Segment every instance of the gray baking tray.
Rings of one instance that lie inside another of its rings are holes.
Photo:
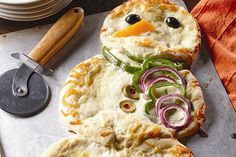
[[[0,142],[3,150],[6,157],[37,157],[52,143],[61,138],[71,135],[67,130],[67,128],[60,118],[58,110],[58,98],[59,92],[71,68],[86,59],[96,54],[100,53],[100,47],[99,34],[102,23],[107,13],[102,13],[86,17],[83,26],[73,38],[47,66],[55,69],[55,71],[52,76],[44,76],[51,89],[51,101],[45,110],[36,116],[28,118],[19,118],[0,110]],[[182,141],[188,147],[192,149],[195,156],[198,157],[236,157],[236,139],[231,138],[231,133],[236,132],[236,115],[231,105],[225,90],[215,70],[204,43],[197,61],[193,65],[191,71],[193,72],[200,83],[203,91],[205,101],[207,106],[206,111],[206,116],[207,120],[202,127],[210,134],[207,138],[201,137],[197,134]],[[33,47],[34,47],[47,31],[50,27],[50,25],[41,26],[0,36],[0,74],[8,70],[19,67],[20,63],[9,55],[12,53],[19,52],[28,54]],[[182,1],[178,1],[178,5],[184,5]]]

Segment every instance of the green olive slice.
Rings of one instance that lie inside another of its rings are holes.
[[[130,85],[127,85],[123,88],[123,92],[126,97],[133,99],[139,99],[140,97],[139,93],[136,91],[134,87]]]
[[[120,107],[123,111],[127,113],[131,113],[135,111],[136,110],[136,106],[135,105],[132,101],[126,100],[120,102]]]

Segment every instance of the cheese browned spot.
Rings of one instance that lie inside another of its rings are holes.
[[[101,33],[107,30],[105,27],[102,27],[101,31],[99,32]]]
[[[159,6],[160,10],[166,10],[174,12],[177,12],[178,11],[178,7],[176,5],[170,4],[162,4]]]
[[[191,84],[193,87],[196,86],[200,86],[197,80],[193,81],[192,80]]]
[[[135,43],[139,46],[149,48],[153,48],[157,45],[154,44],[156,43],[149,39],[145,39],[142,41],[138,41]]]
[[[80,120],[76,120],[74,121],[70,121],[70,125],[80,125],[81,123],[81,121]]]

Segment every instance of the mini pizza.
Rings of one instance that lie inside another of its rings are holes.
[[[60,111],[70,128],[76,132],[78,132],[78,127],[88,119],[95,116],[103,111],[119,111],[123,112],[127,115],[134,114],[141,114],[148,118],[154,123],[164,126],[175,138],[180,138],[194,134],[199,128],[204,121],[204,116],[205,106],[201,89],[195,77],[187,70],[182,70],[181,64],[176,63],[165,59],[153,58],[145,60],[140,70],[133,74],[132,75],[119,67],[126,69],[132,68],[112,60],[120,66],[116,66],[107,60],[101,55],[97,55],[87,60],[73,68],[62,89],[60,95]]]
[[[85,157],[89,156],[90,157],[101,156],[114,157],[133,156],[137,157],[152,156],[162,156],[175,157],[179,156],[184,157],[192,157],[193,155],[191,151],[176,140],[166,129],[161,126],[157,124],[154,124],[148,120],[150,119],[138,114],[130,114],[128,115],[119,111],[105,111],[101,112],[94,117],[85,120],[83,124],[79,128],[80,132],[78,135],[72,136],[68,138],[63,139],[53,144],[43,153],[42,157],[57,157],[61,156],[66,157]]]
[[[187,62],[190,65],[195,58],[200,48],[201,37],[198,24],[192,15],[187,10],[180,6],[178,6],[166,0],[129,0],[117,7],[107,16],[101,29],[100,38],[103,45],[110,49],[112,54],[127,64],[136,64],[133,60],[134,58],[143,59],[154,57],[159,57],[174,60]]]

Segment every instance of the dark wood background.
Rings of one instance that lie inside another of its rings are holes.
[[[45,19],[36,21],[26,22],[18,22],[1,19],[0,20],[0,34],[4,34],[15,31],[36,26],[41,25],[52,23],[56,21],[59,17],[63,15],[63,13],[70,9],[71,8],[76,6],[80,6],[84,8],[85,12],[85,15],[89,15],[102,12],[111,10],[111,9],[125,1],[126,0],[73,0],[73,2],[64,9],[58,13],[57,14]],[[191,10],[199,1],[200,0],[184,0],[189,10]]]

